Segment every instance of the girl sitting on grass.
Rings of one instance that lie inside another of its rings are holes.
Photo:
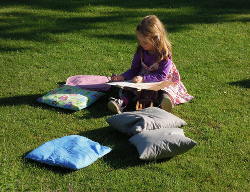
[[[165,81],[165,80],[173,82],[173,85],[170,86],[163,89],[163,94],[161,98],[160,104],[161,108],[165,110],[170,112],[174,105],[184,103],[189,101],[194,97],[187,93],[187,91],[185,87],[181,81],[179,73],[175,65],[172,61],[172,57],[171,44],[167,37],[167,33],[164,26],[157,16],[151,15],[145,17],[138,25],[136,29],[136,35],[138,42],[137,49],[132,62],[131,68],[125,72],[120,75],[114,75],[111,77],[111,81],[119,81],[130,80],[135,83],[146,82],[154,82]],[[123,90],[119,98],[112,98],[108,103],[108,108],[112,111],[116,113],[121,113],[131,100],[134,96],[132,92],[127,90]]]

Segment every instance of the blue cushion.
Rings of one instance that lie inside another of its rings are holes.
[[[43,144],[26,155],[25,158],[31,159],[39,162],[63,167],[76,170],[87,166],[91,164],[99,158],[105,155],[111,151],[111,148],[104,146],[85,137],[77,135],[71,135],[49,141]]]

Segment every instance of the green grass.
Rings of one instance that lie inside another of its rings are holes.
[[[249,108],[250,24],[250,5],[247,0],[220,0],[216,1],[172,0],[139,1],[97,0],[66,0],[14,1],[1,0],[0,5],[0,124],[1,141],[0,160],[0,191],[195,191],[249,191]],[[109,127],[105,119],[111,115],[107,110],[105,100],[100,100],[89,108],[74,113],[38,104],[36,98],[57,86],[57,82],[65,81],[70,75],[83,74],[109,75],[122,72],[129,67],[136,47],[134,32],[137,23],[147,14],[156,14],[167,26],[173,46],[174,61],[182,76],[183,81],[191,94],[196,97],[192,102],[175,107],[173,113],[189,123],[184,128],[186,135],[198,142],[196,147],[184,154],[175,157],[168,161],[154,162],[140,161],[135,148],[128,143],[128,138]],[[86,168],[73,172],[28,161],[23,158],[26,153],[48,140],[72,134],[79,134],[111,147],[113,151]]]

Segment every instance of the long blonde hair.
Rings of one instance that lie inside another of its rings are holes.
[[[144,37],[150,39],[154,48],[153,52],[154,52],[157,58],[157,62],[158,62],[163,59],[166,60],[171,56],[172,48],[171,43],[168,38],[167,36],[167,32],[163,24],[157,16],[153,15],[149,15],[145,17],[144,17],[141,22],[137,25],[136,30],[137,35],[140,34]],[[138,43],[137,51],[141,50],[142,48]]]

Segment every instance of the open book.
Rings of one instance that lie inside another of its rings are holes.
[[[127,81],[122,81],[118,82],[111,82],[107,83],[107,84],[118,87],[123,88],[123,87],[127,87],[134,88],[139,90],[144,89],[157,91],[164,88],[174,84],[173,82],[169,81],[154,82],[150,83],[134,83]]]

